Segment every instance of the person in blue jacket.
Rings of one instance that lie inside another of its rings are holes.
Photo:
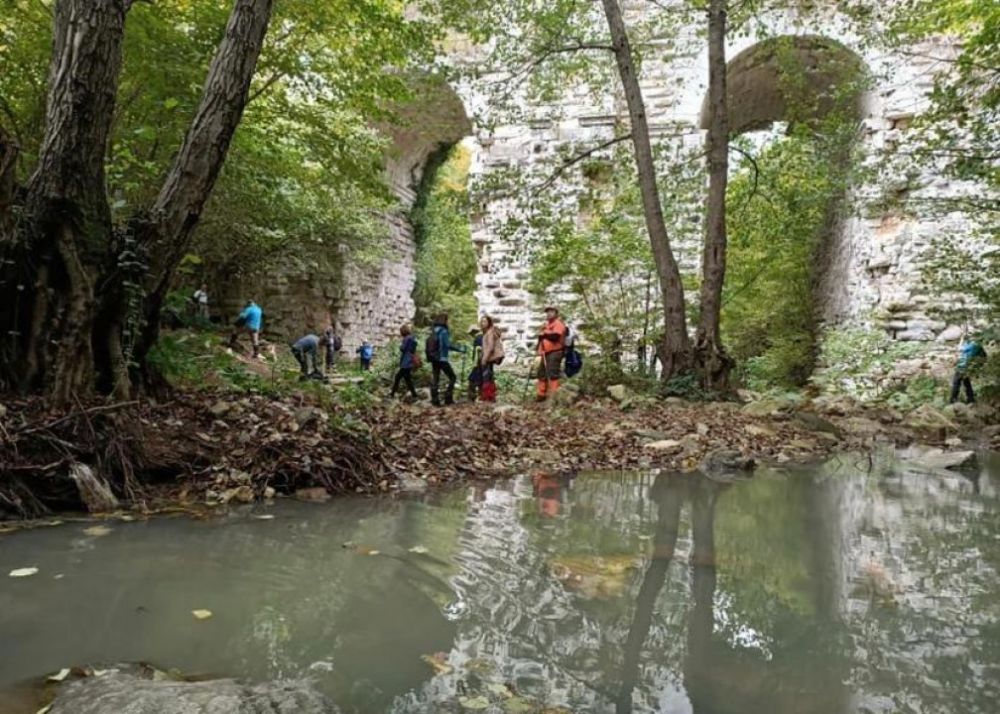
[[[394,398],[402,382],[405,382],[412,398],[417,400],[418,396],[413,381],[413,371],[418,365],[417,351],[418,347],[417,339],[412,334],[412,328],[408,325],[403,325],[400,329],[401,338],[399,368],[395,376],[393,385],[390,395]]]
[[[428,337],[427,356],[432,366],[432,382],[431,389],[432,405],[441,406],[439,394],[440,378],[443,372],[448,379],[448,383],[444,396],[444,404],[449,405],[454,403],[454,389],[457,377],[449,361],[449,354],[453,351],[463,353],[467,351],[466,347],[460,345],[452,344],[448,323],[449,317],[447,313],[443,313],[435,320],[431,335]]]
[[[239,337],[242,331],[248,332],[251,338],[252,348],[252,355],[255,359],[260,356],[259,338],[262,324],[263,311],[251,298],[237,318],[229,344],[230,349],[237,349]]]
[[[355,351],[359,356],[359,362],[362,371],[367,371],[371,369],[371,366],[374,355],[374,348],[368,341],[364,341],[361,346]]]
[[[950,400],[950,404],[958,401],[961,387],[963,386],[968,404],[975,404],[975,396],[971,382],[970,376],[986,359],[986,352],[974,337],[967,339],[964,335],[959,347],[959,354],[953,379]]]

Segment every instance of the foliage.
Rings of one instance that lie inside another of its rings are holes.
[[[478,321],[478,309],[475,297],[477,264],[476,254],[471,238],[467,184],[471,155],[468,149],[459,144],[449,149],[439,168],[426,172],[420,195],[411,216],[417,237],[416,281],[413,295],[417,310],[416,321],[417,326],[430,326],[437,313],[449,312],[452,331],[457,335]]]
[[[817,371],[812,376],[810,382],[824,392],[846,394],[863,399],[881,398],[898,389],[899,385],[893,385],[888,378],[898,361],[918,356],[924,348],[920,343],[891,340],[883,330],[851,327],[828,329],[823,333]]]
[[[391,120],[391,108],[407,98],[410,72],[431,65],[436,31],[427,21],[408,19],[394,0],[333,1],[290,0],[277,4],[246,112],[196,236],[194,252],[206,259],[197,270],[200,280],[245,273],[289,258],[312,264],[336,261],[341,246],[372,255],[386,229],[378,214],[394,203],[381,178],[385,141],[374,123]],[[213,51],[227,21],[231,3],[218,0],[168,0],[135,4],[129,12],[125,36],[123,71],[107,169],[114,218],[121,223],[150,204],[191,119]],[[31,173],[44,126],[46,74],[51,47],[52,17],[47,3],[22,0],[0,0],[0,125],[14,134],[22,149],[18,175],[22,181]]]

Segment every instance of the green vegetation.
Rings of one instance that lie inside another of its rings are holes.
[[[426,171],[418,198],[411,215],[417,239],[417,276],[413,295],[417,307],[416,326],[430,326],[436,314],[448,312],[453,333],[458,336],[479,319],[475,296],[477,264],[475,248],[472,243],[469,217],[468,178],[471,156],[469,150],[459,144],[445,149]]]

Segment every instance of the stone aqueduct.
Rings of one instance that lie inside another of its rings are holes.
[[[516,123],[476,121],[489,116],[489,97],[481,90],[492,78],[488,76],[453,88],[429,86],[407,111],[408,125],[392,131],[394,148],[387,161],[387,176],[400,200],[400,212],[389,218],[392,237],[386,256],[376,266],[354,267],[348,259],[337,283],[318,281],[315,276],[285,275],[264,294],[273,323],[281,332],[323,323],[330,314],[341,328],[347,350],[367,338],[379,346],[395,338],[399,325],[413,318],[414,250],[413,228],[407,216],[430,156],[442,147],[463,141],[472,153],[472,181],[513,166],[528,167],[556,154],[562,146],[598,145],[614,135],[615,127],[627,122],[627,112],[615,82],[596,100],[586,91],[567,90],[556,120],[544,111],[552,107],[525,106],[524,119]],[[832,67],[854,62],[871,80],[858,102],[859,139],[867,156],[874,156],[886,145],[905,140],[906,124],[921,109],[941,61],[953,48],[946,43],[906,57],[865,48],[842,17],[813,10],[806,16],[789,10],[763,19],[750,35],[733,40],[728,47],[731,125],[735,134],[762,128],[785,118],[786,104],[779,88],[772,44],[777,37],[788,37],[813,91],[822,96],[836,79]],[[958,338],[958,328],[932,320],[925,311],[930,298],[920,288],[921,255],[934,235],[968,235],[971,226],[959,214],[922,222],[883,211],[862,211],[860,201],[851,200],[825,255],[819,292],[821,313],[828,324],[875,321],[896,339],[947,342]],[[690,146],[703,142],[701,113],[707,81],[707,51],[692,29],[689,54],[673,52],[668,60],[645,59],[642,83],[654,141],[671,141]],[[492,234],[490,226],[508,207],[500,200],[486,203],[473,217],[472,232],[479,259],[477,296],[481,311],[495,316],[511,343],[524,343],[537,325],[539,307],[525,288],[527,271],[511,254],[512,247]],[[929,177],[922,189],[932,195],[949,195],[959,189],[940,178]],[[698,247],[680,248],[682,271],[697,271]],[[879,185],[856,185],[853,198],[879,193]],[[642,13],[653,4],[626,1],[627,11]],[[475,51],[466,47],[451,58],[460,65]]]

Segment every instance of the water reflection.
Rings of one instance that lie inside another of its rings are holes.
[[[746,482],[718,483],[701,477],[666,474],[535,474],[412,501],[344,500],[324,507],[284,504],[272,510],[275,520],[259,521],[244,513],[218,523],[164,521],[116,526],[108,537],[89,537],[76,525],[0,538],[0,575],[24,565],[40,568],[37,577],[0,580],[0,686],[76,663],[143,660],[185,671],[263,678],[310,676],[348,712],[552,711],[846,714],[850,712],[961,712],[992,714],[1000,697],[1000,500],[996,487],[1000,464],[988,460],[978,474],[915,471],[884,457],[873,461],[845,457],[814,468],[762,472]],[[211,608],[214,618],[197,623],[189,613],[193,608]]]

